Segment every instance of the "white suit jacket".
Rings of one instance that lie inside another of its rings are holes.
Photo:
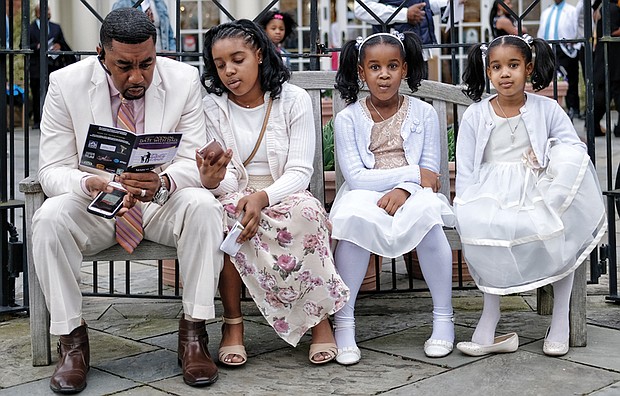
[[[81,180],[85,175],[94,174],[111,177],[108,173],[79,165],[89,125],[93,123],[105,126],[114,126],[107,75],[97,58],[93,56],[52,73],[43,111],[40,144],[38,177],[46,196],[54,196],[71,192],[82,195]],[[174,182],[177,189],[188,187],[201,187],[194,151],[206,142],[199,75],[195,67],[166,58],[157,57],[152,83],[145,93],[145,132],[182,132],[183,136],[176,157],[164,170]],[[164,169],[155,169],[160,173]]]

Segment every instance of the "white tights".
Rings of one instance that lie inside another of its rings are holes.
[[[550,329],[547,340],[553,342],[565,342],[569,337],[569,313],[570,299],[574,277],[574,273],[571,274],[552,284],[554,294],[553,311]],[[494,342],[495,330],[500,318],[500,296],[484,293],[483,296],[483,311],[472,337],[473,342],[483,345],[489,345]]]
[[[452,284],[452,253],[444,232],[440,226],[436,224],[425,236],[416,248],[422,272],[432,297],[434,317],[432,339],[444,340],[454,342],[454,328],[451,320],[453,312],[451,300]],[[370,256],[370,252],[350,242],[339,240],[335,252],[335,263],[341,277],[350,290],[350,298],[346,305],[335,314],[335,339],[339,348],[356,346],[354,310],[357,295],[366,273]]]

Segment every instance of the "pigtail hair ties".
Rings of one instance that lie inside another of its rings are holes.
[[[507,37],[511,37],[519,39],[526,43],[529,49],[531,50],[533,49],[532,45],[534,40],[529,34],[526,33],[521,36],[517,35],[505,35],[496,37],[487,44],[483,44],[480,46],[483,63],[486,70],[486,61],[488,52],[488,48],[492,46],[494,42],[501,39],[505,39]]]
[[[403,41],[405,38],[404,34],[395,30],[389,33],[382,32],[373,34],[369,36],[364,39],[359,35],[356,39],[356,47],[359,52],[362,46],[369,40],[375,37],[382,36],[388,36],[396,38],[402,47],[403,51],[405,49]]]
[[[359,52],[359,50],[362,45],[364,41],[363,37],[359,36],[356,38],[356,42],[355,47]]]
[[[480,46],[481,54],[483,66],[483,70],[486,70],[487,64],[488,45],[484,44],[483,44],[481,45]]]

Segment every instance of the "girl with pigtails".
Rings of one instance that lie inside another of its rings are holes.
[[[458,136],[456,152],[457,165],[455,210],[465,258],[477,286],[483,293],[483,312],[470,341],[457,344],[459,351],[472,356],[516,351],[519,344],[517,333],[494,336],[500,316],[500,296],[534,289],[549,284],[553,286],[554,295],[553,316],[543,344],[543,352],[550,356],[562,356],[569,351],[569,304],[575,270],[594,248],[606,230],[605,213],[600,187],[584,143],[579,138],[569,118],[556,101],[524,91],[528,77],[536,91],[548,86],[554,75],[554,54],[546,41],[528,36],[504,35],[485,45],[476,45],[470,49],[464,79],[467,95],[475,101],[464,113]],[[485,88],[485,75],[497,93],[481,100]]]
[[[438,117],[432,106],[418,99],[398,93],[403,79],[412,92],[416,91],[422,79],[424,63],[420,39],[413,33],[398,34],[378,33],[365,38],[351,41],[343,45],[335,87],[348,105],[335,117],[335,137],[338,160],[345,182],[338,192],[330,213],[330,219],[333,225],[332,238],[338,241],[335,250],[335,263],[340,275],[350,290],[350,297],[346,305],[334,315],[335,337],[338,348],[337,362],[344,365],[356,364],[362,356],[356,343],[354,309],[356,297],[366,272],[371,252],[384,257],[397,257],[416,248],[424,276],[431,292],[433,303],[433,333],[423,346],[428,357],[444,357],[452,351],[454,339],[453,312],[451,301],[452,273],[452,254],[442,226],[454,224],[454,215],[445,197],[437,193],[439,186],[440,137]],[[364,83],[371,94],[362,98],[357,97]]]

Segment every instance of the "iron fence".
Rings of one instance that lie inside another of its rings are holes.
[[[0,168],[0,226],[5,237],[0,239],[0,254],[2,261],[0,268],[0,311],[26,310],[28,306],[28,287],[23,239],[18,235],[24,227],[23,220],[24,204],[16,192],[17,183],[36,169],[36,164],[30,164],[36,156],[36,147],[31,147],[33,132],[28,121],[31,110],[29,97],[29,60],[33,55],[45,60],[48,55],[75,55],[79,58],[95,54],[95,51],[53,51],[43,46],[36,52],[29,48],[28,27],[31,21],[29,0],[23,0],[21,10],[15,10],[12,2],[5,2],[5,17],[0,22],[0,82],[8,88],[0,93],[6,106],[0,107],[0,118],[5,120],[1,126],[6,137],[0,141],[0,148],[3,158]],[[606,154],[609,237],[608,243],[601,246],[601,258],[595,250],[591,257],[590,282],[596,283],[601,274],[609,273],[609,300],[618,302],[615,227],[616,205],[620,197],[620,179],[613,185],[613,165],[612,138],[609,132],[606,137]],[[591,159],[596,161],[593,110],[594,85],[593,76],[591,0],[584,0],[585,37],[572,40],[550,40],[556,54],[561,44],[580,43],[584,46],[585,118],[587,146]],[[458,1],[449,0],[446,5],[450,15],[449,32],[446,42],[425,44],[423,48],[434,49],[449,53],[450,75],[453,84],[460,84],[460,65],[464,53],[471,44],[463,42],[458,35],[454,15]],[[320,59],[340,50],[321,41],[319,25],[319,0],[311,0],[309,5],[310,13],[310,45],[308,51],[295,53],[290,56],[307,59],[310,70],[320,70]],[[116,264],[107,262],[109,279],[105,293],[98,284],[100,263],[93,263],[93,291],[84,294],[95,295],[136,296],[131,289],[131,270],[129,261],[124,264],[124,292],[117,291],[114,280]],[[422,290],[415,286],[411,270],[406,277],[396,277],[397,264],[393,259],[390,270],[390,282],[383,283],[378,279],[375,285],[379,292]],[[612,36],[609,27],[609,3],[603,0],[603,36],[597,39],[604,46],[606,65],[609,58],[618,54],[609,54],[608,45],[620,39]],[[162,279],[162,261],[156,263],[158,283],[156,296],[163,298],[180,298],[178,264],[172,292],[166,292]],[[503,0],[496,1],[517,21],[518,30],[522,31],[524,19],[536,8],[541,6],[540,0],[534,0],[519,15],[505,4]],[[44,104],[48,77],[48,62],[39,62],[41,87],[40,100]],[[200,47],[193,51],[183,51],[178,44],[176,52],[166,52],[165,56],[173,56],[180,60],[200,57]],[[383,22],[365,4],[363,0],[354,0],[373,16],[382,31],[388,31],[391,18]],[[607,130],[611,132],[610,110],[610,80],[606,72],[606,100]],[[176,0],[176,22],[175,37],[179,43],[181,38],[181,0]],[[23,275],[23,302],[18,305],[15,300],[15,279]],[[91,14],[94,21],[103,21],[102,15],[85,0],[78,0]],[[237,18],[217,0],[211,1],[230,21]],[[468,287],[463,281],[463,264],[459,256],[457,288]],[[256,16],[256,20],[278,3],[272,0]],[[48,37],[47,29],[40,29],[39,41],[46,44]],[[47,15],[48,0],[41,0],[40,5],[41,15]],[[14,66],[20,58],[24,65],[21,76]],[[558,97],[558,78],[553,81],[554,97]],[[17,44],[6,38],[7,27]],[[405,7],[406,1],[401,1],[394,14]],[[379,274],[384,268],[377,260],[375,267]],[[19,24],[19,34],[13,34]],[[455,132],[458,133],[458,124],[454,124]],[[23,80],[22,86],[15,83]],[[136,7],[143,1],[137,0]]]

